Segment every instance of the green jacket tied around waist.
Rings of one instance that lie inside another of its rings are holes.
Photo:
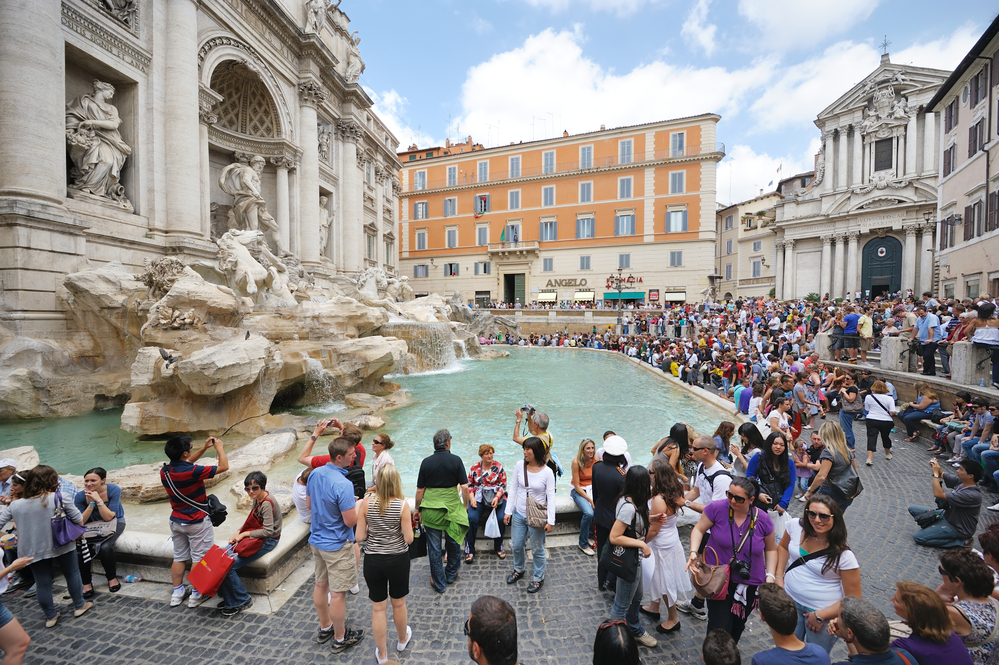
[[[468,530],[469,524],[466,509],[462,502],[459,490],[455,486],[446,488],[426,488],[420,508],[423,525],[428,528],[446,531],[455,542],[462,543]]]

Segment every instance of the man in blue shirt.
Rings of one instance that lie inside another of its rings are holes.
[[[860,338],[858,330],[858,323],[861,317],[856,312],[852,304],[845,307],[846,314],[843,319],[844,325],[842,347],[848,350],[849,358],[849,362],[856,363],[857,359],[857,351],[859,347]]]
[[[936,352],[938,343],[942,338],[942,332],[939,319],[936,314],[928,313],[925,307],[920,306],[916,308],[917,319],[912,333],[920,343],[920,354],[923,358],[923,369],[922,374],[928,376],[936,376],[934,355]]]
[[[907,650],[890,648],[890,629],[888,621],[882,613],[868,601],[852,596],[845,596],[841,601],[839,616],[831,622],[832,629],[849,645],[853,645],[858,652],[848,660],[840,661],[834,665],[859,665],[866,664],[889,665],[912,665],[918,662]]]
[[[794,635],[799,621],[795,602],[781,587],[773,583],[768,583],[760,586],[758,592],[760,617],[770,630],[775,648],[756,653],[752,659],[752,665],[829,665],[830,657],[823,647],[813,643],[806,643]]]
[[[333,638],[331,649],[334,653],[339,653],[361,641],[364,635],[363,630],[346,630],[346,594],[357,582],[357,569],[352,546],[356,521],[354,489],[353,483],[347,479],[346,470],[357,457],[353,441],[338,436],[329,445],[330,462],[313,470],[308,479],[306,488],[307,504],[311,511],[311,518],[309,542],[315,566],[315,583],[313,599],[320,622],[317,642],[324,643]]]

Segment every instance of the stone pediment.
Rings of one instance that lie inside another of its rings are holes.
[[[893,64],[889,62],[883,62],[879,67],[818,114],[816,125],[824,120],[845,113],[854,112],[869,107],[876,91],[891,87],[896,95],[908,97],[914,93],[939,87],[949,77],[950,71]]]

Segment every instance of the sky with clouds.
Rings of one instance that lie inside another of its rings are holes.
[[[996,5],[982,0],[960,0],[954,4],[912,0],[540,0],[343,0],[341,7],[360,34],[366,70],[360,80],[376,103],[376,110],[405,148],[414,143],[424,147],[470,136],[487,147],[600,129],[711,112],[721,114],[717,140],[725,144],[727,156],[719,166],[718,201],[729,203],[753,197],[774,178],[781,164],[783,177],[811,169],[819,142],[814,120],[818,113],[879,65],[880,45],[887,35],[892,62],[949,70],[955,67],[995,17]]]

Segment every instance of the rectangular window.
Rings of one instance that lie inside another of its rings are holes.
[[[725,269],[725,280],[732,280],[732,264],[726,264]]]
[[[490,262],[486,261],[487,262],[474,262],[474,275],[485,274],[490,274],[490,270],[491,266]]]
[[[683,251],[670,251],[669,256],[669,267],[682,267],[683,263]]]
[[[595,238],[595,218],[578,218],[576,221],[576,238],[578,239]]]
[[[758,252],[762,251],[762,241],[754,241],[752,245],[752,251],[754,252]]]
[[[957,126],[958,122],[959,94],[957,95],[945,109],[944,116],[944,132],[947,133],[953,130]]]
[[[685,156],[685,132],[679,132],[670,134],[670,157],[680,157]]]
[[[540,223],[539,240],[543,242],[548,241],[553,241],[557,240],[557,221],[543,221]]]
[[[591,268],[590,256],[580,256],[579,267],[580,270],[590,270]]]
[[[619,164],[625,164],[633,162],[633,139],[619,140]]]
[[[488,245],[489,233],[489,228],[486,226],[481,226],[476,229],[477,237],[477,245],[482,246]]]
[[[678,211],[668,211],[666,218],[666,233],[673,233],[686,232],[688,229],[688,210],[680,210]]]
[[[579,169],[589,169],[593,167],[593,146],[582,146],[579,150]]]
[[[489,165],[488,161],[478,162],[477,169],[477,182],[488,182],[489,176]]]
[[[635,235],[636,231],[636,215],[620,215],[615,217],[615,236]]]
[[[424,201],[425,202],[418,202],[414,203],[414,214],[413,216],[414,220],[420,220],[428,218],[428,203]]]
[[[416,250],[427,250],[427,230],[416,231]]]
[[[553,263],[553,258],[543,258],[543,272],[554,272]]]
[[[370,235],[366,234],[366,258],[370,260],[376,260],[375,251],[375,246],[376,240],[375,236]]]
[[[458,228],[450,228],[446,230],[446,248],[458,248]]]
[[[627,199],[632,198],[632,193],[633,177],[624,177],[618,179],[619,190],[618,197],[620,199]]]
[[[459,263],[444,263],[444,276],[459,276]]]
[[[509,178],[519,178],[521,175],[521,157],[519,156],[509,157]]]
[[[754,259],[752,262],[752,278],[758,278],[762,276],[762,261],[759,259]]]
[[[443,204],[443,214],[445,217],[457,215],[457,199],[458,198],[454,197],[444,199]]]
[[[394,265],[395,261],[394,260],[395,256],[394,243],[390,242],[384,242],[385,258],[385,263],[389,265]]]
[[[980,278],[975,278],[965,280],[965,298],[976,298],[979,296],[980,286]]]
[[[874,159],[874,171],[890,170],[893,165],[893,150],[894,140],[890,138],[875,141],[874,148],[875,152]]]
[[[490,195],[486,194],[481,195],[476,195],[475,200],[475,215],[481,215],[491,210],[490,201]]]
[[[457,185],[457,166],[448,166],[446,171],[447,175],[447,186],[451,187]]]
[[[670,173],[670,194],[680,194],[685,192],[685,172]],[[726,228],[731,228],[727,226]]]
[[[618,267],[624,269],[631,269],[630,258],[630,254],[619,254],[619,263]]]
[[[555,151],[545,151],[543,154],[543,173],[546,174],[555,173]]]
[[[425,264],[420,265],[414,265],[414,278],[425,278],[429,276],[429,265]]]
[[[970,97],[969,108],[973,108],[984,99],[987,97],[987,89],[986,70],[984,66],[976,75],[972,77],[969,83],[970,93]]]
[[[419,171],[414,173],[414,191],[420,191],[426,189],[427,185],[427,171]]]
[[[733,240],[729,238],[726,242],[726,255],[729,255],[733,253]]]
[[[521,206],[520,205],[520,190],[513,190],[508,192],[508,210],[519,210]]]
[[[983,118],[977,123],[969,128],[969,145],[968,154],[969,158],[974,156],[977,152],[983,150],[985,142],[985,138],[986,120]]]
[[[555,206],[555,186],[545,186],[542,190],[543,197],[542,198],[542,206],[545,207]]]
[[[579,203],[587,203],[592,202],[592,182],[581,182],[579,185]]]
[[[956,164],[955,165],[956,157],[956,145],[952,145],[943,151],[943,176],[947,176],[955,170]]]
[[[502,240],[506,242],[519,242],[520,238],[520,227],[519,223],[511,223],[507,224],[503,232],[503,236]]]
[[[734,226],[734,215],[729,215],[725,217],[724,228],[726,230],[731,230]]]
[[[368,185],[373,185],[374,179],[373,164],[368,160],[365,164],[365,180]]]

